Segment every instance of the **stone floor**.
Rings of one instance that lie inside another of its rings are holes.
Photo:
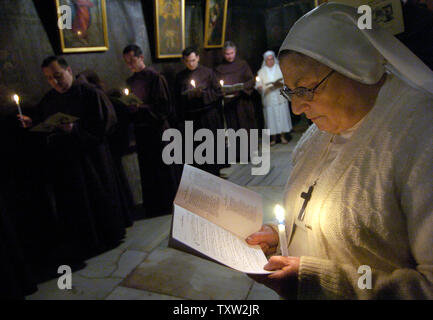
[[[132,227],[128,229],[126,238],[119,247],[86,261],[87,267],[72,274],[72,290],[59,290],[57,284],[57,278],[38,285],[39,291],[25,298],[32,300],[75,300],[79,299],[102,300],[168,300],[191,299],[270,300],[279,299],[278,295],[262,285],[256,283],[244,274],[228,268],[168,247],[168,238],[171,222],[171,215],[136,221]],[[289,172],[289,164],[291,153],[301,134],[295,131],[289,145],[278,144],[271,147],[271,169],[266,176],[251,176],[251,166],[238,164],[224,170],[228,180],[257,192],[263,196],[264,210],[264,221],[273,220],[272,208],[278,202],[282,201],[283,191]]]

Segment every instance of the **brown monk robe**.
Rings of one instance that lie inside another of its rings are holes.
[[[167,143],[162,141],[162,135],[165,129],[171,128],[169,122],[175,113],[172,105],[166,80],[159,72],[152,68],[144,65],[141,49],[135,53],[136,45],[125,47],[124,54],[125,61],[134,73],[131,77],[127,79],[127,83],[132,92],[141,100],[142,104],[129,107],[133,116],[136,147],[140,170],[143,199],[143,206],[146,216],[153,216],[171,214],[173,207],[173,201],[177,191],[179,176],[178,168],[174,165],[168,165],[163,162],[162,155],[163,149]]]
[[[122,162],[122,157],[128,152],[130,142],[129,129],[131,122],[130,116],[126,105],[119,99],[123,96],[120,90],[113,89],[109,91],[105,90],[106,86],[95,71],[87,69],[81,72],[77,75],[77,81],[81,81],[93,85],[99,90],[103,91],[107,96],[113,106],[116,116],[117,122],[110,131],[107,137],[108,143],[116,169],[116,176],[118,180],[120,196],[122,201],[123,209],[124,226],[128,227],[132,226],[133,222],[134,201],[133,196]]]
[[[76,117],[77,121],[60,125],[52,132],[46,133],[46,164],[49,182],[52,186],[57,219],[59,257],[62,261],[86,259],[94,254],[118,244],[125,234],[121,199],[113,162],[107,142],[107,133],[116,121],[114,111],[110,102],[101,91],[88,84],[73,81],[72,71],[63,58],[49,57],[42,63],[42,70],[53,89],[46,94],[38,106],[38,114],[31,119],[26,117],[25,123],[33,126],[59,112]]]
[[[227,128],[231,128],[236,131],[241,128],[247,129],[248,133],[250,129],[256,128],[256,124],[254,106],[251,97],[254,90],[255,80],[252,72],[246,61],[242,60],[237,57],[231,62],[224,60],[222,64],[218,65],[215,70],[218,81],[224,80],[224,85],[231,85],[239,83],[244,83],[244,89],[240,91],[235,92],[224,98],[224,114],[227,124]]]
[[[220,112],[222,95],[221,88],[214,73],[211,69],[199,64],[199,55],[195,48],[186,48],[183,53],[183,61],[186,68],[176,75],[175,89],[176,93],[176,111],[179,122],[179,127],[182,128],[186,121],[193,121],[194,134],[198,130],[203,128],[211,130],[215,139],[217,136],[217,129],[223,129],[223,124]],[[193,165],[203,170],[215,175],[219,175],[220,165],[217,164],[216,143],[215,145],[213,164],[198,164],[194,162]],[[201,141],[194,141],[194,151],[196,146],[202,143]],[[196,89],[193,88],[191,81],[195,81]]]
[[[0,279],[1,283],[0,288],[0,300],[10,299],[19,300],[24,299],[25,295],[35,292],[37,289],[31,275],[30,267],[24,257],[20,245],[19,240],[12,223],[8,218],[8,213],[4,204],[2,196],[0,194]]]

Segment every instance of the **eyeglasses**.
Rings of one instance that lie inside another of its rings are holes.
[[[315,87],[311,89],[303,87],[298,87],[293,90],[291,90],[286,86],[285,86],[281,89],[280,90],[280,94],[285,98],[290,101],[291,101],[291,96],[294,95],[299,98],[304,100],[309,101],[313,100],[314,94],[317,88],[327,79],[331,76],[334,71],[335,70],[333,70],[321,80]]]

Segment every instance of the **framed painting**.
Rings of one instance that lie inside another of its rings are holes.
[[[63,53],[89,52],[104,51],[108,50],[107,18],[106,13],[106,0],[56,0],[56,6],[58,18],[58,28],[60,36],[61,49]]]
[[[182,52],[185,47],[185,0],[155,0],[155,30],[156,52],[156,56],[158,59],[167,58],[178,58],[182,56]]]
[[[223,47],[225,39],[228,0],[206,0],[205,21],[205,29],[204,44],[204,48],[219,48]]]

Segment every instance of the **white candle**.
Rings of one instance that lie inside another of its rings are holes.
[[[17,106],[20,117],[21,116],[20,120],[24,128],[25,128],[25,125],[22,112],[19,101],[20,99],[18,95],[16,94],[13,95],[13,100],[14,100]]]
[[[129,94],[129,89],[125,88],[124,91],[124,93],[127,97]]]
[[[222,88],[224,85],[224,81],[222,80],[220,80],[220,84]]]
[[[16,94],[14,94],[13,99],[15,102],[18,108],[19,114],[22,116],[23,115],[22,112],[19,101],[19,96]]]
[[[195,80],[191,80],[191,84],[195,89],[196,87]]]
[[[279,223],[278,225],[279,235],[279,239],[281,251],[281,255],[284,256],[288,256],[288,248],[286,230],[284,221],[285,219],[285,212],[284,208],[280,205],[276,205],[274,209],[274,212]]]

